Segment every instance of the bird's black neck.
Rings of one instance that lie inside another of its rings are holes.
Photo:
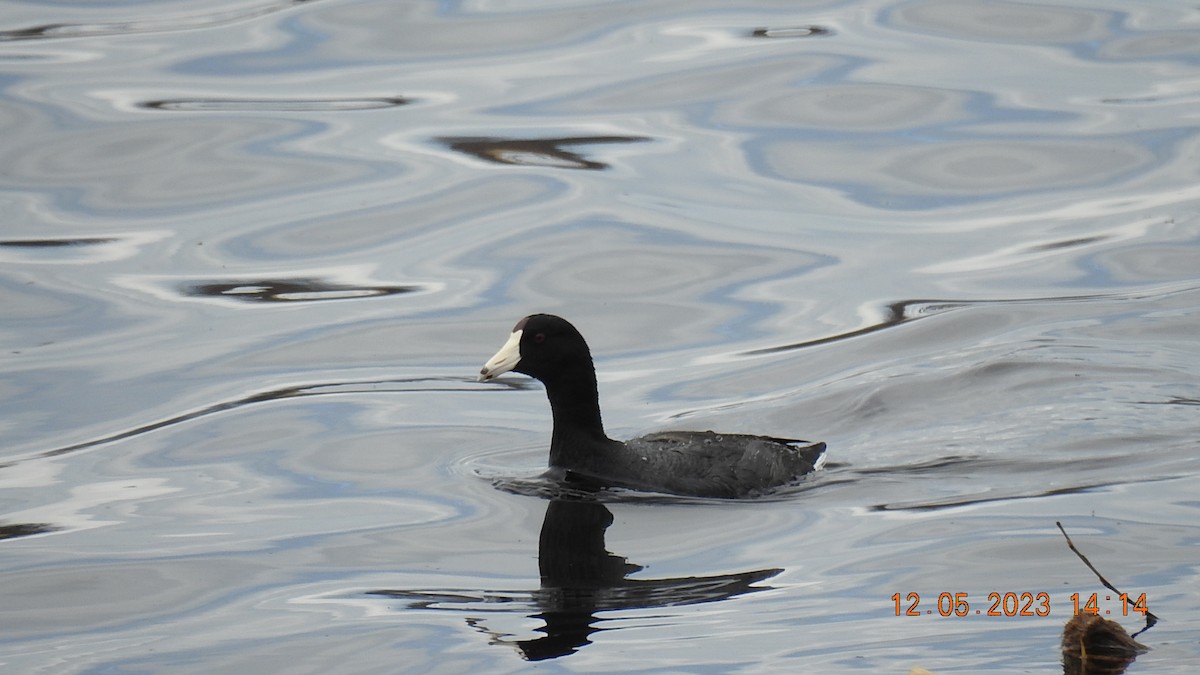
[[[581,462],[586,463],[588,458],[582,455],[588,452],[585,448],[595,448],[597,440],[608,441],[604,431],[600,411],[595,373],[590,359],[580,367],[557,373],[555,378],[544,383],[552,411],[553,419],[550,459],[550,465],[572,468]]]

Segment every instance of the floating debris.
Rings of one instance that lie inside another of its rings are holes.
[[[1159,619],[1144,606],[1144,593],[1133,606],[1133,611],[1145,614],[1146,625],[1131,637],[1124,628],[1115,622],[1099,616],[1099,609],[1086,602],[1066,624],[1063,631],[1061,647],[1064,673],[1068,675],[1120,675],[1139,655],[1150,649],[1132,639],[1155,625]],[[1106,588],[1118,595],[1124,607],[1130,597],[1111,584],[1075,546],[1060,522],[1055,523],[1062,533],[1069,547],[1097,577]]]
[[[1145,653],[1149,649],[1132,639],[1120,625],[1113,621],[1088,613],[1079,613],[1066,623],[1062,637],[1062,651],[1064,675],[1117,675],[1124,672],[1140,653]]]

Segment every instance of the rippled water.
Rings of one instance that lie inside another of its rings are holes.
[[[15,672],[509,672],[541,659],[564,671],[775,672],[1055,672],[1073,594],[1090,595],[1131,633],[1143,628],[1069,549],[1056,521],[1112,585],[1146,600],[1160,623],[1136,637],[1147,648],[1129,672],[1191,673],[1200,654],[1194,602],[1200,568],[1200,340],[1200,13],[1183,3],[941,1],[764,3],[586,2],[180,1],[6,4],[0,20],[0,213],[0,669]],[[614,493],[599,503],[552,500],[531,481],[545,463],[550,417],[540,385],[518,376],[480,385],[474,373],[529,311],[559,312],[579,325],[595,351],[606,423],[614,437],[674,426],[826,440],[830,464],[797,489],[766,500],[733,503]],[[989,593],[1048,593],[1048,616],[987,617]],[[968,616],[938,616],[939,594],[968,593]],[[920,594],[919,616],[895,616],[910,593]]]

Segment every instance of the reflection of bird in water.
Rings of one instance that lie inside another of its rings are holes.
[[[539,539],[540,589],[525,594],[497,591],[376,590],[367,594],[409,600],[408,608],[455,610],[474,613],[485,611],[519,611],[546,624],[536,630],[544,636],[522,640],[510,640],[509,636],[489,630],[481,617],[467,618],[468,624],[490,636],[493,643],[514,646],[526,660],[536,661],[568,655],[591,642],[590,635],[602,629],[598,612],[684,605],[718,601],[769,588],[751,585],[779,574],[779,568],[712,576],[640,580],[625,577],[643,568],[605,549],[605,531],[613,521],[612,513],[602,504],[594,501],[557,499],[549,502]]]
[[[656,433],[622,442],[607,438],[602,425],[594,366],[587,343],[575,327],[560,317],[537,313],[518,321],[505,345],[485,364],[478,379],[487,380],[511,371],[527,374],[544,383],[554,419],[550,453],[551,475],[603,487],[612,486],[691,496],[732,498],[756,496],[795,482],[802,476],[815,470],[826,444],[761,436],[685,431]]]
[[[594,613],[610,596],[610,592],[627,584],[626,576],[643,568],[605,549],[605,532],[613,520],[612,512],[596,502],[555,500],[548,505],[539,540],[539,569],[541,584],[536,600],[544,611],[533,616],[544,621],[546,625],[538,630],[546,636],[515,643],[528,660],[540,660],[565,655],[590,642],[589,636],[598,630]]]

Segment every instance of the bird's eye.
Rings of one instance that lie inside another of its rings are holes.
[[[538,333],[534,335],[534,342],[539,344],[545,341],[545,333]]]

